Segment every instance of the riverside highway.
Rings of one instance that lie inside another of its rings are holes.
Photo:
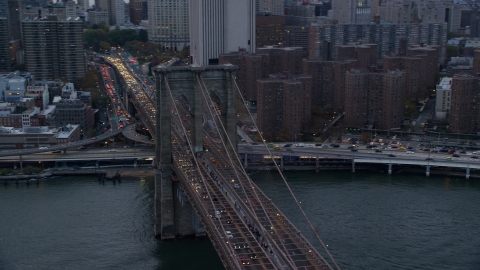
[[[380,150],[383,152],[377,152],[373,149],[367,149],[365,145],[359,146],[356,152],[352,152],[351,149],[347,149],[348,145],[343,144],[338,148],[289,147],[284,147],[280,150],[274,150],[270,147],[270,153],[275,156],[287,156],[314,157],[334,159],[354,159],[356,163],[367,159],[371,163],[385,163],[408,164],[427,165],[453,167],[460,167],[476,169],[480,169],[480,158],[471,158],[475,156],[472,151],[468,151],[464,154],[459,154],[459,157],[452,157],[452,154],[442,153],[432,153],[428,151],[412,151],[412,153],[407,153],[407,151],[397,150]],[[247,149],[245,145],[239,145],[238,152],[242,154],[270,155],[263,145],[253,145]]]
[[[65,153],[52,153],[51,151],[47,152],[32,154],[27,154],[22,156],[23,161],[66,161],[89,160],[95,161],[95,160],[118,159],[127,159],[131,158],[144,159],[149,159],[155,156],[153,149],[149,148],[145,149],[139,148],[116,148],[118,149],[110,148],[102,148],[100,149],[69,150]],[[11,157],[0,157],[0,162],[13,162],[18,161],[18,157]]]

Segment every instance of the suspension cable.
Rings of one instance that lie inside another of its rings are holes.
[[[209,104],[213,104],[212,98],[208,95],[208,91],[204,81],[201,76],[197,75],[198,80],[204,85],[200,87],[205,100]],[[264,213],[270,224],[273,224],[268,213],[265,212],[265,207],[263,207],[263,204],[258,196],[256,189],[253,189],[253,193],[256,199],[260,205],[262,205],[261,209]],[[288,256],[285,256],[289,261],[292,266],[296,266],[295,265],[292,259],[289,255],[284,243],[280,241],[281,248],[273,241],[275,246],[284,252]],[[235,148],[222,122],[223,121],[218,121],[223,131],[227,136],[225,136],[232,149],[236,149]],[[241,179],[238,173],[235,165],[230,155],[229,151],[226,152],[228,159],[234,170],[235,174],[239,180]],[[210,108],[210,106],[207,106],[210,113],[212,117],[214,125],[215,125],[216,129],[220,131]],[[253,217],[257,222],[260,226],[262,224],[258,218],[257,214],[253,211],[254,216]],[[245,170],[241,172],[247,181],[249,181],[249,178]],[[221,135],[220,137],[224,149],[227,150],[227,148],[223,139]],[[249,205],[251,209],[254,209],[251,200],[247,200]],[[267,233],[264,227],[262,225],[261,228],[262,232],[265,236]],[[241,185],[244,194],[247,194],[243,185]],[[235,155],[238,161],[241,163],[239,159],[238,155]],[[275,232],[277,230],[274,228]]]
[[[266,148],[275,165],[275,166],[283,181],[292,196],[294,200],[310,227],[314,234],[321,244],[336,267],[338,269],[340,269],[335,260],[330,253],[324,243],[321,239],[318,233],[315,229],[313,225],[308,217],[302,207],[283,174],[274,158],[270,150],[267,146],[261,132],[258,128],[256,121],[253,118],[250,112],[247,107],[248,116],[249,115],[257,130],[262,142]],[[243,104],[245,104],[245,100],[242,95],[240,91],[237,83],[235,79],[232,74],[232,79],[234,82],[239,95],[241,99]]]

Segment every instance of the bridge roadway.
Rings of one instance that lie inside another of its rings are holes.
[[[211,154],[204,154],[202,167],[198,163],[198,159],[189,152],[182,135],[172,132],[173,139],[172,146],[173,169],[182,189],[196,212],[198,217],[208,234],[222,261],[227,269],[326,269],[330,268],[320,255],[293,225],[250,180],[246,174],[242,177],[238,177],[233,168],[226,165],[228,162]],[[117,68],[129,86],[128,90],[136,107],[142,114],[142,119],[153,136],[154,116],[155,108],[149,107],[154,105],[147,89],[142,89],[129,69],[117,58],[105,57],[106,61]],[[216,167],[211,162],[210,158],[219,159],[217,164],[224,167]],[[232,186],[232,180],[241,186],[241,192]],[[143,112],[146,106],[148,113]],[[221,214],[219,219],[216,210]],[[231,236],[225,232],[231,231]]]
[[[261,191],[256,185],[246,178],[239,178],[232,167],[225,161],[223,156],[216,155],[220,151],[209,151],[210,154],[203,154],[201,167],[192,162],[193,158],[186,150],[178,134],[173,142],[174,170],[186,193],[217,251],[225,266],[230,269],[329,269],[326,263],[301,233]],[[221,212],[221,218],[215,219],[215,211]],[[226,231],[231,231],[233,238],[227,238]],[[236,184],[243,188],[235,188],[235,184]]]

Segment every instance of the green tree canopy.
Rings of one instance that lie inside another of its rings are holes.
[[[148,42],[148,32],[146,30],[142,29],[140,29],[138,34],[139,38],[140,41],[143,42]]]

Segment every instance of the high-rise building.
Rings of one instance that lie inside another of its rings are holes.
[[[479,107],[480,103],[479,97],[480,93],[479,83],[479,79],[473,76],[466,74],[454,74],[451,87],[451,92],[450,119],[449,118],[450,126],[450,130],[455,133],[473,133],[479,131],[480,127],[480,111]]]
[[[15,60],[15,56],[16,52],[20,49],[20,25],[19,4],[17,0],[1,0],[0,3],[0,71],[10,71],[11,67]]]
[[[430,24],[420,24],[323,24],[315,24],[310,26],[309,45],[309,58],[325,60],[330,59],[337,59],[338,55],[338,46],[344,45],[351,42],[357,42],[363,44],[377,44],[377,59],[380,60],[386,55],[397,54],[409,47],[417,44],[430,45],[438,45],[438,64],[444,64],[446,52],[446,47],[447,27],[446,23]]]
[[[308,57],[308,50],[309,30],[309,26],[286,26],[285,29],[284,46],[287,47],[302,47],[303,49],[303,57]]]
[[[390,71],[382,73],[371,73],[366,70],[358,69],[354,69],[347,72],[345,78],[345,124],[350,127],[362,127],[366,125],[373,125],[378,129],[399,128],[402,122],[405,108],[404,104],[405,100],[404,96],[405,82],[405,77],[403,71]]]
[[[165,0],[152,0],[148,2],[148,36],[150,41],[161,45],[170,50],[182,50],[184,47],[189,45],[189,0],[179,0],[175,1]]]
[[[347,71],[357,66],[356,61],[354,60],[329,61],[311,60],[305,60],[303,62],[303,73],[312,76],[312,106],[316,106],[326,108],[331,108],[337,111],[343,112],[345,105],[345,75]]]
[[[480,76],[480,49],[475,49],[474,52],[473,70],[474,77],[475,76]]]
[[[294,75],[302,74],[302,49],[297,47],[291,48],[281,48],[270,46],[268,47],[258,48],[256,54],[249,53],[244,49],[242,49],[237,52],[219,55],[219,64],[231,64],[239,66],[236,80],[243,97],[248,100],[257,100],[257,87],[256,80],[268,77],[269,74],[281,73],[282,72]]]
[[[143,5],[143,1],[141,0],[130,0],[129,7],[130,21],[135,25],[139,25],[142,19]]]
[[[124,25],[125,23],[125,4],[124,0],[108,0],[110,6],[109,9],[109,17],[110,25]]]
[[[266,46],[278,45],[284,43],[285,32],[286,16],[273,16],[267,13],[257,13],[255,22],[256,32],[255,47],[258,48]]]
[[[284,1],[282,0],[255,0],[255,8],[257,12],[267,12],[273,15],[284,15]]]
[[[61,78],[72,79],[84,77],[86,73],[86,62],[84,54],[83,22],[78,19],[58,20],[55,15],[50,15],[45,19],[27,19],[22,22],[22,30],[23,42],[25,53],[25,62],[27,69],[35,78],[52,80]]]
[[[424,0],[388,0],[384,1],[374,0],[372,8],[377,10],[374,15],[379,15],[382,21],[396,24],[415,23],[441,23],[446,22],[445,18],[446,10],[446,1]]]
[[[311,85],[312,77],[307,75],[290,76],[285,74],[274,74],[267,78],[257,80],[258,88],[258,93],[257,108],[258,106],[257,123],[260,131],[267,138],[273,139],[276,134],[282,133],[287,137],[282,139],[293,139],[296,134],[300,134],[307,126],[310,120],[311,114]]]
[[[5,17],[0,16],[0,72],[5,72],[10,71],[11,67],[10,48],[9,30],[9,26],[8,19]]]
[[[103,10],[108,12],[110,7],[109,2],[111,1],[109,0],[95,0],[95,9],[98,10]]]
[[[89,0],[77,0],[77,5],[80,10],[87,11],[90,7]]]
[[[230,52],[236,51],[240,48],[244,48],[251,53],[255,53],[255,0],[249,0],[239,1],[237,0],[190,0],[190,51],[192,55],[192,62],[201,65],[217,64],[219,55]],[[149,22],[152,18],[149,15]]]
[[[363,24],[370,23],[371,19],[371,5],[370,0],[335,0],[332,4],[332,16],[335,21],[339,24]]]

